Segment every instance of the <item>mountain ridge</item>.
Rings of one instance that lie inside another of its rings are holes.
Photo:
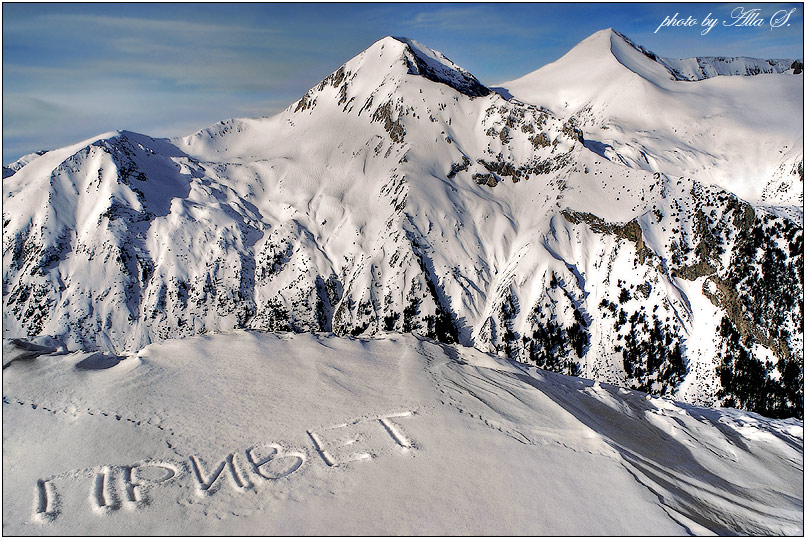
[[[680,59],[661,57],[630,40],[627,36],[620,32],[610,29],[613,34],[652,60],[662,65],[671,75],[675,80],[691,82],[719,76],[750,76],[773,73],[783,73],[789,70],[796,71],[795,59],[762,59],[750,57],[692,57]]]

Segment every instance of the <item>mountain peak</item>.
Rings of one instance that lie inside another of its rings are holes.
[[[430,80],[447,85],[466,95],[477,97],[489,95],[492,91],[483,85],[469,72],[453,62],[441,53],[411,39],[402,37],[392,38],[406,45],[406,59],[408,63],[409,73],[422,76]]]
[[[578,47],[584,47],[589,53],[591,49],[603,52],[610,51],[614,42],[623,41],[632,44],[632,41],[622,33],[612,28],[606,28],[593,33],[584,39],[571,49],[572,51]]]
[[[315,100],[315,93],[320,92],[329,86],[339,89],[338,99],[340,104],[349,100],[348,94],[354,97],[356,87],[374,93],[375,89],[404,80],[406,76],[417,75],[434,82],[446,85],[461,93],[471,97],[488,96],[492,91],[483,85],[469,72],[453,62],[440,52],[410,38],[387,36],[380,39],[344,64],[307,93],[296,105],[294,110],[304,110],[311,107]]]

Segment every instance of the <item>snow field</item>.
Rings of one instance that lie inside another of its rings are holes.
[[[390,336],[371,340],[338,338],[325,335],[239,332],[163,342],[124,357],[82,353],[56,354],[12,362],[3,372],[4,534],[226,533],[267,534],[654,534],[711,533],[798,534],[802,528],[802,423],[795,421],[774,421],[745,412],[697,408],[586,380],[549,373],[463,347],[442,345],[408,336]]]

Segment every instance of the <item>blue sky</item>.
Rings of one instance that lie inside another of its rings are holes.
[[[609,26],[621,31],[636,42],[662,56],[679,58],[697,55],[751,56],[769,58],[803,58],[803,4],[716,4],[694,3],[611,4],[442,4],[438,3],[302,4],[124,4],[3,3],[3,163],[9,163],[25,153],[62,146],[114,129],[127,129],[155,136],[184,135],[229,117],[270,115],[280,111],[344,62],[384,35],[408,36],[438,50],[490,85],[519,77],[557,59],[590,34]],[[760,27],[716,26],[704,37],[700,26],[656,29],[666,16],[702,18],[707,14],[722,21],[731,21],[731,12],[739,6],[758,9],[765,23]],[[771,29],[769,20],[775,12],[796,8],[786,25]]]

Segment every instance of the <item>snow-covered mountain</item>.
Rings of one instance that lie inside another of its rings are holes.
[[[469,345],[553,370],[704,404],[723,403],[774,415],[802,415],[802,208],[780,204],[802,199],[802,185],[783,175],[787,196],[775,207],[740,198],[752,186],[776,181],[775,168],[803,155],[792,133],[801,115],[774,108],[764,122],[706,108],[729,97],[735,106],[754,107],[761,92],[790,104],[802,93],[802,76],[717,77],[699,82],[672,81],[668,70],[613,32],[594,34],[559,61],[509,87],[516,99],[506,100],[439,53],[409,39],[385,37],[345,64],[281,113],[270,118],[227,120],[187,137],[166,140],[121,130],[22,160],[4,169],[3,192],[3,336],[61,340],[70,349],[134,352],[151,342],[237,328],[371,336],[391,332],[414,333],[445,342]],[[674,135],[677,123],[666,124],[661,134],[617,121],[619,112],[636,121],[674,113],[700,123],[697,133]],[[754,183],[737,174],[732,154],[748,132],[756,133]],[[557,88],[548,96],[534,78],[542,71]],[[639,147],[656,166],[640,166],[632,149]],[[628,110],[615,98],[626,93],[635,96]],[[583,123],[585,109],[596,121]]]
[[[593,34],[558,60],[518,79],[501,85],[504,94],[529,103],[537,103],[548,108],[561,119],[574,121],[584,132],[588,147],[605,157],[633,168],[695,178],[701,182],[722,187],[746,200],[767,205],[803,205],[803,86],[802,63],[791,60],[764,60],[749,58],[691,58],[680,60],[659,57],[615,31],[608,29]]]

